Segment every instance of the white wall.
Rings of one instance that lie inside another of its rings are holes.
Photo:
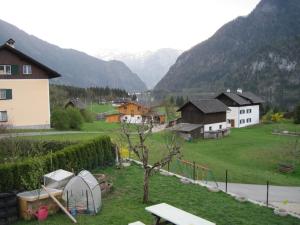
[[[212,130],[210,131],[214,131],[223,130],[227,128],[226,126],[226,122],[222,122],[218,123],[208,124],[204,125],[204,132],[209,132],[209,130],[210,132],[209,127],[212,127]],[[221,130],[220,127],[218,126],[222,125],[222,126]]]
[[[259,105],[250,105],[252,106],[234,107],[229,107],[230,111],[227,111],[226,117],[227,121],[230,120],[235,120],[235,127],[240,128],[240,127],[244,127],[256,124],[259,124]],[[243,114],[240,113],[241,110],[245,110],[245,113]],[[248,110],[251,109],[251,113],[247,113],[247,109]],[[248,123],[246,119],[251,119],[251,122],[248,120]],[[241,120],[244,120],[244,123],[241,123]]]
[[[133,115],[135,116],[128,115],[125,115],[121,116],[121,121],[125,121],[127,123],[132,123],[136,124],[138,123],[142,123],[142,116],[140,115]]]

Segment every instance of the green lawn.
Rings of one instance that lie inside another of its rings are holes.
[[[276,185],[300,185],[300,163],[298,158],[296,172],[289,174],[282,174],[277,171],[278,163],[289,161],[293,158],[290,153],[295,143],[296,137],[279,136],[271,134],[273,129],[282,130],[289,130],[291,131],[300,130],[300,125],[296,125],[290,122],[284,122],[277,124],[264,124],[247,128],[231,129],[231,133],[228,137],[217,140],[201,140],[190,142],[183,142],[182,150],[183,158],[190,161],[194,161],[198,164],[208,166],[213,172],[213,174],[218,181],[224,181],[225,177],[225,170],[228,170],[230,182],[253,183],[265,184],[267,180]],[[92,131],[99,132],[99,134],[74,134],[58,135],[31,137],[35,139],[42,139],[78,141],[94,138],[96,136],[105,134],[111,136],[114,142],[120,143],[120,123],[107,123],[104,121],[97,121],[93,123],[85,123],[83,127],[83,131]],[[151,155],[151,162],[160,158],[163,154],[162,150],[166,144],[166,138],[164,133],[156,133],[151,136],[148,141],[150,149],[153,153]],[[176,163],[172,163],[171,169],[176,167]],[[298,148],[300,148],[299,142]]]
[[[88,106],[88,109],[95,113],[113,112],[117,112],[116,108],[112,106],[113,105],[109,103],[107,104],[92,104]]]
[[[146,206],[164,202],[216,223],[218,225],[288,225],[296,225],[300,223],[300,220],[289,216],[285,218],[274,215],[272,209],[262,207],[249,203],[240,203],[223,193],[212,193],[201,187],[196,185],[182,185],[176,177],[165,177],[160,175],[156,175],[151,178],[150,187],[150,198],[151,202],[147,205],[141,203],[142,189],[142,169],[136,166],[132,166],[120,170],[112,168],[96,171],[108,174],[114,185],[114,191],[107,197],[103,199],[103,206],[101,212],[95,216],[77,216],[78,224],[95,225],[127,225],[128,223],[140,220],[148,225],[153,224],[153,217],[144,210]],[[73,223],[63,214],[61,213],[50,217],[42,223],[48,225],[59,224],[61,225]],[[17,223],[18,225],[29,224],[37,224],[36,221],[27,222],[23,221]]]
[[[294,147],[296,138],[292,137],[273,135],[271,134],[273,129],[277,129],[292,130],[299,129],[300,126],[287,122],[286,123],[276,124],[260,125],[248,128],[232,129],[229,137],[217,140],[201,140],[190,142],[183,142],[182,150],[183,158],[190,161],[194,161],[199,164],[207,166],[212,170],[214,175],[218,181],[224,181],[225,177],[225,170],[228,170],[230,182],[253,183],[258,183],[265,184],[267,180],[276,185],[300,185],[300,160],[298,156],[296,171],[290,174],[282,174],[277,171],[278,163],[289,161],[293,159],[291,151]],[[165,146],[166,140],[165,136],[161,134],[154,134],[148,142],[150,147],[153,151],[151,160],[152,162],[160,158],[163,154],[161,149]],[[176,163],[172,163],[171,168],[179,167]],[[300,145],[298,144],[299,151]]]

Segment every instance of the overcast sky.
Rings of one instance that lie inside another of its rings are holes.
[[[149,50],[155,50],[161,48],[172,48],[185,50],[208,38],[219,28],[227,22],[239,16],[244,16],[250,13],[254,8],[258,4],[259,0],[11,0],[7,1],[1,0],[1,9],[8,9],[6,10],[1,10],[0,19],[4,20],[15,25],[21,29],[46,41],[64,48],[72,48],[95,55],[100,51],[104,49],[109,49],[127,52],[135,52]]]

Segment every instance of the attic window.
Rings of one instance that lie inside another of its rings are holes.
[[[30,75],[28,74],[32,74],[32,70],[31,65],[23,65],[23,74]]]
[[[0,65],[0,75],[11,75],[11,65]]]

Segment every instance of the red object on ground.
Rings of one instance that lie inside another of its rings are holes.
[[[41,221],[45,220],[48,216],[48,208],[47,206],[43,206],[41,207],[36,211],[35,215],[39,221]]]

